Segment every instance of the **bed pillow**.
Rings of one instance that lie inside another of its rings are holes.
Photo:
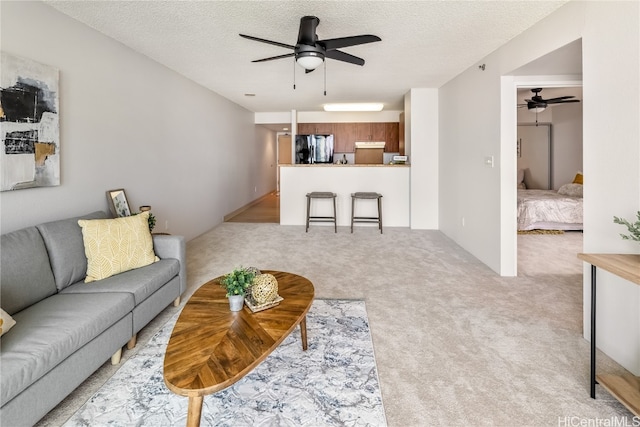
[[[524,169],[518,169],[517,174],[517,188],[520,189],[525,189],[527,188],[525,182],[524,184],[524,179],[525,173]]]
[[[152,237],[148,225],[149,211],[137,215],[112,219],[79,220],[78,223],[82,229],[83,239],[87,261],[87,271],[85,283],[103,279],[119,273],[148,265],[160,259],[154,254]]]
[[[558,194],[567,195],[567,196],[576,197],[583,197],[583,184],[570,183],[569,184],[565,184],[560,187],[558,191]]]
[[[574,184],[578,184],[582,185],[583,183],[583,177],[582,173],[578,172],[575,176],[574,180],[573,181]]]
[[[0,309],[0,336],[4,335],[7,332],[16,324],[15,320],[7,313],[4,310]]]

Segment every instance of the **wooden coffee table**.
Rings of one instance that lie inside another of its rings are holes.
[[[217,392],[237,382],[264,360],[299,324],[303,350],[307,350],[306,316],[314,297],[314,287],[308,279],[292,273],[264,270],[261,272],[273,274],[278,281],[279,295],[284,298],[277,307],[254,313],[245,306],[240,312],[231,312],[224,290],[219,284],[220,277],[213,279],[199,288],[187,302],[175,325],[167,347],[164,362],[164,379],[167,386],[172,392],[189,398],[187,426],[199,426],[204,396]]]

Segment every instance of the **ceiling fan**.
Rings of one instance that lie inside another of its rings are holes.
[[[300,21],[299,32],[297,42],[295,46],[251,36],[243,34],[239,34],[241,37],[252,40],[287,48],[294,51],[291,53],[255,60],[251,62],[261,62],[290,57],[295,57],[296,62],[305,69],[307,74],[312,71],[324,62],[325,58],[328,58],[362,66],[365,62],[363,59],[343,52],[337,49],[363,44],[380,41],[382,40],[374,35],[362,35],[338,38],[319,40],[316,32],[316,28],[320,22],[319,18],[312,16],[303,16]]]
[[[543,88],[534,88],[530,90],[535,94],[529,99],[525,99],[526,104],[519,104],[518,107],[521,108],[526,106],[530,110],[535,111],[536,113],[544,111],[549,104],[572,103],[580,102],[580,100],[575,99],[574,100],[575,96],[564,96],[553,98],[548,99],[544,99],[539,95]]]

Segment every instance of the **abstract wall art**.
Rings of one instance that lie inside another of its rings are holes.
[[[59,73],[57,69],[28,59],[15,56],[4,52],[0,52],[0,174],[1,178],[0,191],[60,185],[59,99]]]

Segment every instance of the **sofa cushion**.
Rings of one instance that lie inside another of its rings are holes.
[[[82,231],[78,223],[78,219],[103,219],[109,217],[104,211],[97,211],[86,215],[42,224],[36,226],[40,232],[45,243],[50,259],[51,267],[54,274],[56,287],[59,291],[72,284],[84,279],[87,271],[87,259],[85,254]]]
[[[134,307],[132,294],[122,293],[97,294],[57,294],[29,307],[14,316],[17,323],[9,334],[2,337],[2,346],[0,350],[1,380],[0,400],[3,405],[75,352],[128,314]]]
[[[2,307],[8,314],[12,315],[53,294],[57,291],[46,248],[41,235],[34,226],[19,230],[0,236],[0,301]]]
[[[180,267],[179,261],[175,259],[164,259],[150,265],[118,274],[105,279],[87,284],[82,282],[77,283],[66,288],[61,292],[65,294],[70,293],[95,293],[124,292],[133,294],[134,300],[136,306],[145,300],[168,282],[179,273]]]
[[[87,259],[87,273],[85,283],[103,279],[119,273],[151,264],[160,259],[155,256],[151,234],[148,225],[149,211],[137,215],[112,219],[86,220],[79,220],[78,223],[82,229],[85,252]]]

